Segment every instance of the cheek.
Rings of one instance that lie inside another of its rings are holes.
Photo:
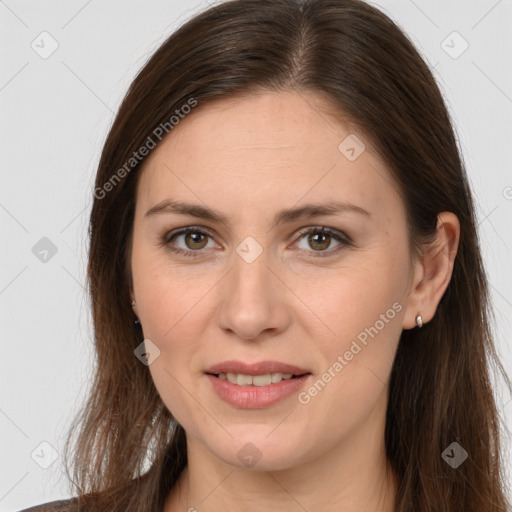
[[[199,349],[204,329],[204,320],[211,314],[212,308],[207,298],[208,293],[215,284],[214,280],[205,277],[196,279],[191,278],[181,279],[176,273],[164,272],[148,272],[141,282],[138,293],[141,305],[139,316],[143,328],[144,336],[155,342],[170,364],[177,365]]]
[[[343,435],[360,425],[384,400],[401,331],[403,306],[397,301],[393,302],[388,290],[380,295],[370,288],[363,295],[360,289],[353,293],[330,294],[332,300],[323,312],[328,320],[330,329],[334,331],[326,336],[317,336],[315,340],[322,364],[316,377],[312,384],[300,398],[300,403],[304,405],[304,413],[315,417],[315,423],[325,425],[325,437],[331,439]]]
[[[361,419],[373,409],[385,390],[388,382],[401,332],[404,309],[404,287],[406,272],[402,271],[408,254],[398,246],[396,252],[382,251],[382,246],[364,254],[356,254],[331,280],[323,279],[314,287],[302,282],[301,296],[308,296],[308,305],[322,322],[315,321],[317,326],[312,334],[322,365],[319,369],[319,380],[307,393],[302,403],[310,401],[317,414],[323,415],[330,409],[329,404],[336,404],[336,408],[325,417],[325,421],[336,419],[335,423],[349,428],[357,418]]]
[[[374,344],[373,350],[378,350],[383,353],[374,356],[379,358],[387,351],[392,351],[400,334],[406,277],[405,262],[406,254],[397,256],[393,251],[387,254],[379,247],[364,253],[353,253],[342,267],[322,273],[311,279],[296,279],[294,291],[308,305],[309,313],[304,312],[303,319],[310,317],[309,326],[316,344],[330,362],[350,348],[352,341],[359,338],[364,344],[366,338],[371,339],[369,332],[378,337],[379,342]]]
[[[179,423],[193,430],[196,424],[190,425],[190,418],[195,418],[200,406],[191,398],[190,390],[194,389],[196,375],[202,375],[202,363],[201,354],[206,351],[204,333],[206,319],[213,315],[213,309],[208,300],[208,293],[215,285],[218,279],[212,279],[212,275],[193,276],[189,270],[186,274],[167,268],[163,263],[153,262],[148,263],[138,274],[134,273],[134,284],[141,307],[139,313],[145,339],[149,339],[157,345],[160,351],[159,357],[148,367],[156,388],[164,403]]]
[[[378,382],[387,382],[402,329],[403,304],[397,299],[398,295],[389,288],[378,290],[374,287],[362,288],[360,280],[357,287],[351,289],[349,280],[344,280],[343,292],[330,291],[327,295],[329,299],[319,313],[320,318],[325,318],[327,327],[322,330],[314,337],[317,350],[321,353],[323,366],[318,370],[322,373],[331,372],[324,378],[329,381],[329,375],[335,374],[337,378],[330,379],[343,395],[355,393]]]
[[[165,258],[153,256],[149,252],[135,251],[132,262],[134,288],[137,299],[137,313],[141,322],[144,338],[154,342],[160,351],[159,355],[149,367],[150,372],[156,388],[166,406],[182,425],[193,412],[190,408],[190,397],[185,390],[190,389],[194,370],[199,373],[201,362],[197,356],[204,351],[203,320],[212,312],[207,299],[209,290],[216,284],[210,273],[195,277],[190,270],[185,273],[171,268]]]
[[[162,248],[157,249],[150,247],[146,241],[142,240],[139,244],[135,244],[132,255],[132,270],[134,291],[137,299],[137,314],[142,324],[145,336],[162,345],[162,349],[166,350],[170,340],[182,339],[186,347],[187,332],[200,324],[191,320],[200,317],[202,309],[207,301],[202,300],[208,292],[215,284],[215,280],[211,273],[192,265],[175,265]]]

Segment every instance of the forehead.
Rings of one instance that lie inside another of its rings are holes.
[[[311,94],[292,92],[266,93],[224,98],[198,106],[176,126],[146,160],[140,181],[138,199],[151,206],[170,194],[182,200],[194,198],[221,206],[235,203],[240,211],[250,207],[263,208],[277,202],[282,207],[297,203],[303,197],[307,202],[326,199],[359,201],[379,207],[387,195],[389,201],[396,201],[397,193],[389,173],[372,148],[371,142],[352,124],[342,118],[325,99]],[[343,153],[349,145],[355,147],[357,159],[352,159]],[[365,145],[363,152],[360,146],[352,143],[357,140]]]
[[[192,156],[202,158],[213,146],[224,152],[229,151],[256,153],[252,150],[270,150],[270,154],[279,154],[272,151],[293,148],[295,152],[279,151],[286,156],[295,155],[295,161],[301,155],[311,154],[312,144],[308,141],[313,141],[318,153],[338,148],[340,134],[350,134],[349,121],[335,114],[333,105],[324,98],[306,92],[259,92],[251,94],[239,95],[217,99],[197,107],[177,125],[168,138],[168,147],[191,142],[190,138],[197,138],[196,151]],[[262,156],[267,159],[268,152]]]

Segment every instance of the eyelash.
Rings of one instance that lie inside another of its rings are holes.
[[[309,259],[315,259],[319,257],[328,257],[338,253],[344,247],[353,245],[352,240],[345,234],[335,229],[323,226],[316,226],[299,231],[299,242],[307,235],[312,234],[325,234],[330,236],[341,244],[336,248],[326,251],[305,251],[317,253],[315,256],[305,256]],[[193,251],[175,248],[170,245],[170,242],[179,235],[191,233],[203,235],[212,238],[210,233],[198,227],[191,226],[176,230],[167,234],[163,237],[160,245],[166,246],[169,251],[187,257],[197,258],[201,256],[202,250]]]

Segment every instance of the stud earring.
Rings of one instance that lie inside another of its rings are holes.
[[[137,317],[134,321],[134,325],[136,326],[140,326],[140,322]],[[131,304],[132,307],[135,306],[136,303],[134,299],[133,301],[132,299]]]
[[[421,328],[423,325],[422,317],[420,313],[418,312],[416,317],[416,321],[418,328]]]

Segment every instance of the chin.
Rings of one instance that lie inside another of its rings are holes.
[[[304,456],[304,442],[297,442],[290,436],[290,432],[272,433],[272,428],[265,427],[259,435],[255,434],[253,428],[249,434],[248,432],[237,434],[228,429],[234,437],[221,445],[209,446],[212,453],[229,465],[256,471],[272,471],[288,469],[300,463],[301,455]]]

